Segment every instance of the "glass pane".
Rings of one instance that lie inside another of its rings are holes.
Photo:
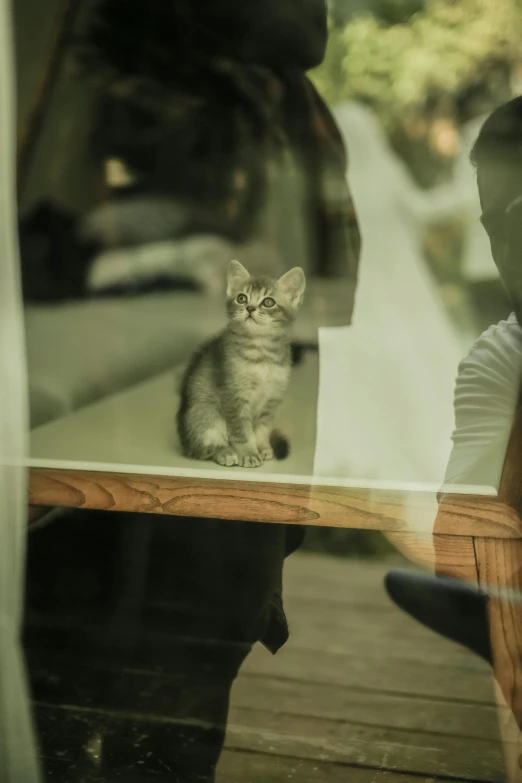
[[[30,499],[37,505],[59,507],[34,525],[30,538],[25,637],[44,762],[50,780],[125,781],[373,781],[383,773],[395,783],[440,779],[491,781],[518,780],[519,578],[518,409],[522,346],[519,261],[522,13],[517,0],[363,0],[325,4],[322,0],[47,2],[19,0],[14,7],[18,81],[18,203],[31,410]]]

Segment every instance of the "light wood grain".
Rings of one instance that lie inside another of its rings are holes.
[[[308,681],[287,679],[279,675],[277,657],[272,660],[272,672],[267,675],[251,675],[242,671],[232,687],[232,702],[237,709],[257,709],[263,716],[267,727],[271,726],[271,714],[287,715],[287,724],[291,728],[293,715],[377,727],[388,727],[415,734],[428,733],[435,735],[500,741],[495,704],[485,705],[463,701],[448,701],[449,693],[441,693],[439,698],[398,693],[385,693],[356,686],[350,687],[314,682],[312,670]],[[94,692],[98,692],[96,685],[104,676],[104,666],[70,664],[57,659],[54,652],[39,652],[29,656],[33,693],[40,702],[60,706],[71,692],[75,694],[75,706],[82,708],[92,706]],[[137,714],[164,716],[175,719],[179,678],[136,667],[125,669],[125,687],[103,690],[96,699],[96,708],[113,712],[130,709]],[[468,672],[462,665],[464,653],[444,640],[440,640],[439,650],[445,648],[446,667],[452,666],[454,675],[468,677]],[[423,657],[430,648],[429,637],[423,638],[422,628],[416,643],[410,639],[410,646],[418,654],[421,645]],[[393,664],[396,670],[409,668],[407,659],[396,655]],[[345,637],[344,648],[349,657],[354,652],[350,637]],[[290,644],[300,647],[294,629],[298,623],[294,623]],[[472,653],[466,653],[470,661],[476,661]],[[329,641],[331,631],[327,629],[324,636]],[[118,682],[118,673],[114,672],[113,680]],[[367,647],[373,640],[367,639]]]
[[[385,726],[414,734],[427,733],[454,737],[484,739],[500,742],[495,706],[456,702],[449,705],[447,701],[418,696],[414,701],[409,695],[382,693],[378,691],[368,691],[363,688],[348,688],[322,683],[295,681],[242,674],[232,688],[232,702],[238,708],[253,708],[270,713],[278,712],[287,714],[289,726],[292,714],[377,727]],[[455,662],[454,672],[458,672],[458,666]],[[268,716],[265,724],[271,724]]]
[[[474,538],[479,584],[491,594],[488,606],[491,643],[495,678],[497,685],[497,700],[499,711],[499,721],[503,738],[506,770],[509,783],[522,783],[522,557],[522,540],[506,541]],[[518,405],[513,421],[499,488],[499,499],[520,516],[522,512],[522,450],[520,446],[522,439],[522,397]]]
[[[520,729],[522,722],[522,542],[476,539],[475,544],[480,585],[489,591],[500,591],[501,598],[491,596],[489,602],[489,618],[495,677],[500,691],[499,708],[499,719],[504,740],[506,760],[510,783],[520,783],[522,776],[520,761],[522,757],[522,735]]]
[[[476,584],[478,580],[474,545],[471,536],[421,534],[400,532],[386,534],[391,543],[412,562],[417,563],[439,574],[461,579]]]
[[[285,714],[271,714],[270,729],[259,711],[232,707],[227,734],[227,747],[240,750],[252,750],[276,757],[283,756],[361,766],[437,776],[464,778],[473,781],[503,782],[505,778],[501,746],[495,742],[468,738],[464,743],[461,738],[435,736],[430,733],[414,734],[389,728],[380,728],[294,715],[290,722]]]
[[[410,657],[400,665],[398,659],[387,657],[383,648],[374,648],[368,640],[365,657],[349,651],[333,653],[289,646],[278,653],[276,667],[270,655],[262,648],[255,648],[245,663],[242,671],[251,675],[276,676],[297,682],[316,682],[344,687],[363,688],[367,690],[438,699],[444,696],[450,709],[452,700],[467,701],[491,706],[495,705],[494,687],[490,671],[486,667],[477,671],[437,666],[433,661],[423,661],[424,643],[416,645],[412,641]],[[388,645],[392,643],[393,634],[389,634]]]
[[[291,781],[301,783],[359,783],[433,783],[433,776],[404,775],[381,770],[352,767],[314,760],[313,761],[300,759],[269,756],[259,753],[225,750],[223,754],[218,768],[217,783],[287,783]],[[452,778],[455,783],[462,782]]]
[[[387,532],[431,532],[434,519],[434,495],[430,493],[282,484],[246,481],[147,476],[101,472],[35,469],[30,472],[29,503],[38,505],[139,512],[237,520],[381,530]],[[498,538],[521,538],[520,520],[515,512],[496,498],[464,495],[446,495],[444,506],[437,518],[437,531],[439,535],[458,536],[471,535]]]

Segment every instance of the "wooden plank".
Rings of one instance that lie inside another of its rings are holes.
[[[421,565],[439,574],[461,579],[476,584],[478,579],[473,540],[471,536],[445,535],[439,535],[415,533],[391,532],[386,534],[388,539],[403,555],[413,562]]]
[[[384,589],[384,577],[386,572],[376,574],[375,582],[365,583],[350,579],[342,581],[325,577],[321,578],[312,573],[308,578],[297,579],[288,573],[293,562],[301,557],[301,553],[296,553],[285,561],[284,572],[284,591],[285,599],[303,603],[310,602],[310,611],[314,611],[313,607],[317,607],[317,612],[321,612],[321,606],[327,605],[333,611],[340,613],[346,610],[358,611],[362,616],[367,611],[383,612],[387,609],[394,608]],[[354,560],[350,558],[345,561],[344,568],[349,573]]]
[[[518,723],[522,726],[522,603],[520,599],[522,592],[522,542],[517,541],[507,542],[478,539],[475,542],[481,587],[485,590],[494,590],[489,602],[489,618],[491,629],[491,639],[495,662],[495,672],[507,700],[514,710]],[[496,590],[501,597],[493,597]]]
[[[357,607],[363,616],[369,607],[376,607],[388,610],[393,607],[384,587],[384,579],[390,569],[398,567],[418,571],[405,561],[401,555],[397,553],[378,559],[347,557],[340,557],[330,554],[312,553],[300,550],[285,560],[284,571],[284,590],[285,600],[309,601],[317,604],[320,613],[319,603],[327,604],[341,612],[348,607]]]
[[[307,716],[378,727],[386,726],[411,732],[423,732],[480,739],[499,740],[496,707],[437,700],[432,698],[387,694],[356,687],[343,687],[326,683],[304,682],[281,679],[274,676],[253,676],[241,671],[232,689],[232,704],[239,708],[253,708],[266,714],[267,725],[270,725],[270,713]],[[128,711],[150,715],[175,717],[179,701],[180,675],[166,675],[153,672],[77,664],[61,660],[51,653],[44,655],[29,655],[31,691],[38,702],[56,705],[71,703],[79,707],[93,707],[115,711]]]
[[[386,556],[381,559],[345,557],[301,550],[286,561],[285,570],[287,581],[287,587],[292,588],[295,584],[297,592],[310,585],[332,586],[345,585],[360,587],[366,595],[371,590],[381,590],[383,577],[391,567],[405,564],[403,558],[399,555]],[[330,599],[336,599],[337,595],[328,590],[325,594]],[[345,600],[351,600],[351,596],[347,595]]]
[[[484,661],[469,651],[455,644],[450,643],[433,632],[421,626],[408,616],[404,614],[404,624],[387,620],[382,626],[378,619],[369,611],[366,617],[366,624],[372,623],[371,628],[365,627],[365,618],[360,616],[352,623],[350,613],[342,617],[326,617],[314,619],[304,611],[298,613],[293,604],[289,601],[286,606],[291,626],[291,645],[293,649],[313,652],[345,655],[350,658],[367,656],[369,649],[371,658],[380,651],[384,651],[389,662],[395,661],[398,669],[408,666],[409,661],[418,662],[420,658],[423,664],[445,668],[464,675],[468,672],[481,672],[489,677],[491,671]]]
[[[443,697],[452,696],[451,677],[460,677],[464,688],[468,675],[490,681],[491,671],[486,663],[468,651],[446,642],[434,635],[432,645],[429,631],[424,631],[426,638],[419,636],[412,619],[413,632],[406,636],[390,623],[382,630],[378,625],[369,633],[360,617],[351,629],[349,617],[340,629],[336,629],[334,622],[325,621],[320,628],[303,614],[303,620],[290,610],[291,626],[290,643],[273,659],[269,658],[267,674],[271,672],[276,676],[286,676],[286,669],[280,670],[279,663],[290,649],[300,662],[298,669],[303,676],[314,676],[306,670],[312,658],[323,660],[325,655],[341,658],[348,663],[363,660],[371,670],[384,668],[392,682],[408,678],[412,665],[419,677],[430,678],[434,669],[440,671],[439,683],[449,683],[447,692],[439,689],[437,695]],[[28,645],[42,651],[56,645],[61,646],[65,637],[71,650],[74,648],[79,659],[84,660],[86,643],[95,644],[102,634],[98,618],[85,614],[62,614],[58,617],[37,616],[33,611],[27,618],[26,637]],[[149,628],[141,634],[134,665],[144,671],[150,671],[153,660],[167,673],[174,651],[189,640],[184,637],[178,638],[173,627],[166,633],[163,623],[159,622],[158,626]],[[125,627],[116,634],[114,649],[109,648],[107,639],[106,655],[125,663],[125,647],[131,648],[134,636],[132,631]],[[255,655],[262,655],[265,648],[259,648]],[[374,688],[361,683],[363,687]]]
[[[433,648],[458,651],[457,645],[450,645],[441,637],[425,628],[407,614],[398,609],[389,599],[381,604],[333,604],[322,598],[300,598],[290,593],[285,595],[285,605],[294,631],[314,637],[322,644],[332,638],[344,639],[344,646],[349,649],[352,636],[367,638],[368,641],[401,636],[410,643],[427,649],[433,644]]]
[[[401,611],[388,598],[388,603],[379,604],[352,604],[330,603],[325,598],[307,597],[300,598],[289,592],[284,594],[286,606],[293,630],[299,633],[306,633],[310,630],[322,644],[332,633],[340,639],[344,639],[345,645],[349,647],[352,636],[365,637],[368,641],[400,636],[409,643],[427,649],[431,648],[458,651],[458,646],[449,644],[435,633],[425,628],[409,615]],[[392,652],[391,645],[388,652]]]
[[[382,693],[324,683],[306,682],[278,679],[268,676],[251,676],[241,672],[232,689],[232,706],[239,708],[253,708],[267,713],[267,727],[271,720],[268,713],[275,713],[313,717],[377,727],[389,727],[413,733],[422,732],[466,738],[485,739],[495,741],[500,741],[496,707],[455,702],[450,705],[444,701],[421,696],[415,697]]]
[[[238,722],[229,726],[220,775],[221,781],[231,754],[239,751],[263,757],[263,768],[281,771],[290,761],[295,772],[287,772],[298,781],[304,780],[298,773],[301,759],[305,761],[304,768],[316,772],[326,769],[336,775],[328,780],[374,781],[389,769],[392,773],[391,780],[400,783],[400,773],[406,767],[407,778],[440,775],[446,778],[496,783],[504,778],[498,744],[485,741],[446,739],[443,745],[429,734],[414,744],[402,744],[410,738],[400,732],[359,729],[339,723],[292,718],[291,733],[283,730],[290,728],[275,717],[273,729],[269,730],[260,725],[260,715],[254,711],[241,711],[230,716]],[[53,779],[67,780],[104,781],[111,770],[115,777],[132,763],[144,764],[144,771],[159,781],[170,781],[177,754],[183,749],[178,736],[190,726],[186,721],[115,713],[88,708],[80,709],[70,706],[59,707],[37,704],[36,709],[42,747],[48,771]],[[97,758],[84,751],[95,743],[98,755],[103,747],[103,737],[124,752],[119,770],[117,757],[106,758],[103,770],[105,777],[101,776]],[[339,778],[336,772],[344,772],[344,778]],[[251,783],[247,777],[240,783]]]
[[[284,599],[291,627],[291,645],[296,647],[365,656],[368,649],[385,649],[389,658],[398,660],[400,665],[409,660],[421,657],[424,662],[439,666],[446,666],[462,671],[469,669],[489,671],[483,661],[468,651],[425,628],[408,615],[394,607],[385,591],[383,580],[390,566],[388,562],[364,562],[298,552],[285,563]],[[443,537],[449,548],[448,558],[452,556],[451,541],[460,542],[458,538]],[[474,558],[473,540],[469,539],[471,549],[470,556]]]
[[[392,729],[359,726],[338,721],[274,714],[266,715],[254,709],[231,709],[225,746],[230,749],[262,753],[275,759],[282,757],[334,763],[383,770],[496,783],[504,780],[502,749],[499,743],[483,740],[455,738],[429,734],[413,734]],[[129,712],[115,712],[88,707],[80,708],[70,705],[59,707],[41,704],[36,704],[46,753],[50,752],[57,739],[62,748],[72,740],[78,744],[77,751],[85,741],[94,735],[148,736],[153,738],[160,733],[166,739],[191,723],[166,716],[147,716]],[[52,734],[42,732],[50,720],[54,727]],[[78,735],[78,725],[84,733],[84,738]],[[73,747],[70,759],[74,763],[75,752]],[[74,726],[74,738],[68,735]]]
[[[270,720],[255,710],[231,709],[226,743],[227,747],[242,750],[250,750],[276,756],[283,756],[331,762],[426,775],[461,778],[466,780],[503,782],[505,778],[502,749],[499,743],[485,740],[465,739],[428,734],[414,734],[388,728],[384,729],[355,725],[315,718],[270,714]]]
[[[365,590],[361,592],[358,603],[336,603],[332,603],[329,598],[335,591],[339,596],[350,591],[349,585],[320,585],[320,596],[296,595],[298,585],[291,590],[286,587],[293,584],[292,574],[287,574],[284,593],[285,605],[291,629],[290,645],[294,648],[315,652],[319,655],[326,652],[362,658],[375,656],[373,651],[385,650],[390,664],[395,660],[399,668],[404,668],[410,660],[440,667],[448,667],[463,674],[468,670],[487,672],[487,665],[476,656],[425,628],[393,605],[385,593],[382,584],[377,585],[373,603],[366,604]],[[30,627],[47,627],[54,632],[63,629],[76,632],[77,637],[82,638],[91,629],[95,635],[98,622],[96,614],[85,609],[80,613],[73,609],[54,617],[38,616],[33,610],[27,618]],[[147,603],[151,618],[142,642],[168,650],[176,641],[171,619],[176,605],[172,601]],[[345,568],[349,576],[349,561]],[[329,561],[325,557],[325,568]]]
[[[387,562],[362,562],[298,552],[285,563],[284,597],[291,628],[290,646],[319,652],[326,651],[364,657],[368,655],[368,650],[385,650],[388,658],[397,660],[400,668],[408,661],[421,659],[424,663],[450,667],[457,671],[473,670],[489,673],[487,665],[476,656],[425,628],[392,604],[385,591],[383,581],[389,567]]]
[[[218,766],[217,783],[287,783],[292,780],[296,783],[355,783],[435,783],[432,776],[420,776],[394,773],[383,770],[368,769],[329,763],[315,760],[313,761],[262,754],[225,749]],[[454,778],[455,783],[460,783]]]
[[[498,694],[500,724],[505,746],[506,765],[509,783],[522,783],[522,674],[522,603],[520,599],[522,592],[522,541],[502,541],[477,539],[475,543],[480,584],[482,588],[499,593],[501,597],[491,596],[489,602],[489,621],[495,676],[499,687]]]
[[[431,697],[451,701],[473,702],[490,705],[495,704],[492,677],[487,671],[462,671],[426,663],[421,659],[404,661],[402,665],[395,659],[390,659],[384,650],[372,650],[369,644],[365,658],[351,656],[348,652],[341,654],[294,648],[290,644],[274,658],[262,648],[256,647],[245,661],[242,672],[303,682],[328,683],[336,685],[397,694]]]
[[[285,606],[291,629],[290,645],[295,648],[314,650],[319,654],[326,652],[365,657],[372,651],[386,650],[388,660],[397,660],[399,668],[409,660],[421,660],[427,664],[450,667],[457,671],[473,670],[490,674],[490,670],[486,663],[468,650],[447,640],[423,626],[407,614],[394,606],[381,585],[373,603],[366,604],[364,595],[360,595],[360,603],[338,603],[331,602],[329,598],[306,595],[302,596],[287,588],[288,583],[292,584],[293,580],[287,577],[284,592]],[[349,592],[345,586],[342,591]]]
[[[263,522],[382,530],[386,532],[430,532],[434,521],[434,494],[430,493],[294,484],[267,482],[140,475],[117,473],[33,468],[30,472],[29,504],[98,509]],[[437,531],[442,535],[477,536],[507,538],[521,538],[520,522],[517,513],[495,498],[465,495],[445,495],[444,508],[437,516]]]

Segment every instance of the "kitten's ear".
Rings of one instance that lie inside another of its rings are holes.
[[[283,275],[278,281],[278,287],[291,301],[294,307],[298,307],[302,302],[306,284],[306,281],[304,271],[299,267],[294,267]]]
[[[238,260],[231,260],[228,265],[227,286],[227,296],[233,296],[243,291],[250,278],[250,275],[243,265]]]

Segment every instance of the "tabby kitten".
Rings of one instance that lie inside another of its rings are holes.
[[[273,429],[273,420],[288,383],[291,365],[290,343],[285,330],[292,323],[302,302],[305,286],[305,275],[301,268],[295,267],[276,280],[266,277],[252,277],[238,261],[230,261],[227,282],[227,303],[228,323],[223,332],[202,347],[193,357],[183,379],[180,406],[177,417],[178,430],[183,453],[188,457],[204,460],[213,460],[224,466],[258,467],[265,460],[285,458],[288,453],[288,441]]]

